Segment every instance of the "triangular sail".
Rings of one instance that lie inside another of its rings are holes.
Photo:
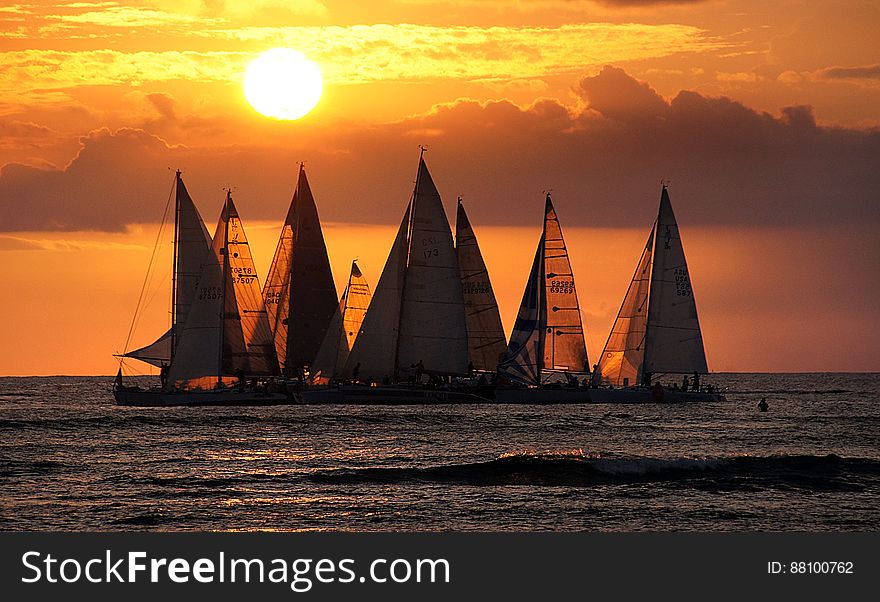
[[[179,171],[175,175],[175,222],[176,228],[174,234],[174,282],[172,298],[172,327],[151,344],[124,354],[124,357],[134,358],[156,366],[167,365],[171,362],[178,337],[177,333],[183,329],[196,292],[196,285],[210,253],[212,241],[202,218],[191,198],[184,184]]]
[[[599,361],[598,369],[602,383],[618,386],[636,385],[641,383],[641,374],[644,358],[645,340],[648,310],[649,287],[651,276],[651,263],[654,232],[653,227],[644,249]]]
[[[510,379],[527,384],[539,384],[542,358],[543,313],[541,305],[542,293],[543,238],[538,245],[515,322],[511,334],[507,352],[504,359],[498,368],[500,374]]]
[[[171,359],[172,331],[170,328],[158,339],[154,342],[141,348],[125,353],[122,357],[137,359],[146,363],[159,367],[169,364]]]
[[[212,243],[212,239],[199,212],[193,202],[178,171],[176,175],[177,181],[177,232],[175,237],[177,249],[175,270],[176,278],[174,308],[175,317],[173,323],[181,328],[186,322],[189,310],[196,292],[196,287],[203,268],[208,259]]]
[[[303,366],[312,364],[326,333],[330,321],[337,310],[337,298],[328,255],[316,206],[304,168],[300,165],[297,187],[289,208],[263,293],[269,320],[274,336],[276,351],[284,373],[290,376],[295,375]]]
[[[168,376],[169,385],[181,388],[209,388],[219,381],[231,380],[238,376],[265,376],[277,374],[277,361],[271,334],[263,305],[256,273],[245,233],[231,197],[227,194],[227,199],[214,236],[211,255],[202,271],[185,326],[181,330],[179,343]]]
[[[587,371],[588,365],[586,348],[577,292],[568,254],[557,215],[548,194],[546,200],[543,242],[544,248],[543,256],[544,264],[543,268],[544,299],[543,308],[545,315],[543,349],[543,369],[581,372]]]
[[[503,357],[507,346],[497,302],[476,236],[463,206],[459,198],[456,222],[456,250],[466,314],[469,362],[475,370],[494,371]]]
[[[468,355],[467,328],[460,276],[450,227],[441,199],[423,159],[420,159],[416,185],[414,190],[409,254],[402,300],[398,349],[397,368],[405,371],[421,361],[425,371],[430,373],[462,375],[467,373]]]
[[[227,302],[224,329],[224,368],[231,374],[244,374],[250,376],[269,376],[279,374],[278,362],[273,337],[262,298],[259,281],[247,237],[231,196],[227,196],[227,217],[226,250],[223,254],[228,262],[226,285]],[[237,337],[240,331],[242,340]],[[243,347],[238,346],[243,342]]]
[[[543,371],[583,371],[588,363],[577,294],[567,250],[558,218],[549,195],[547,195],[543,228],[505,358],[499,368],[500,374],[522,383],[538,385],[544,380]]]
[[[650,291],[644,365],[643,370],[655,373],[708,373],[705,352],[692,287],[678,227],[666,187],[662,191],[655,236]]]
[[[356,367],[360,379],[386,380],[395,377],[395,361],[397,349],[401,302],[406,264],[411,203],[407,208],[365,316],[359,333],[356,338],[343,371],[344,377],[351,377]]]
[[[371,295],[368,283],[355,262],[352,262],[350,277],[339,304],[339,309],[335,312],[311,370],[313,383],[325,384],[340,375],[363,323],[365,315],[370,303]]]

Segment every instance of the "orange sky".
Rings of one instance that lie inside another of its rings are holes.
[[[880,7],[870,1],[648,0],[338,0],[145,0],[137,3],[37,1],[0,6],[0,257],[19,274],[3,303],[7,341],[0,351],[0,374],[86,374],[115,372],[112,354],[123,344],[171,179],[168,167],[180,168],[208,224],[214,226],[224,186],[232,186],[263,277],[293,185],[296,161],[306,160],[339,284],[351,257],[357,254],[374,286],[411,187],[420,142],[430,147],[427,160],[450,213],[456,196],[463,195],[489,264],[506,328],[512,323],[540,225],[543,189],[552,188],[572,254],[592,358],[603,344],[655,213],[661,178],[669,179],[690,265],[711,370],[880,370],[876,300],[880,294],[880,240],[877,236],[880,146]],[[279,122],[254,113],[240,88],[246,63],[262,51],[279,45],[301,50],[325,71],[325,96],[313,112],[297,122]],[[167,280],[154,288],[155,302],[142,321],[134,342],[144,343],[164,327]]]

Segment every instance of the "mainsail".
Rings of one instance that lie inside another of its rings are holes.
[[[494,371],[505,353],[507,345],[497,303],[486,266],[481,253],[476,236],[460,199],[459,198],[456,221],[456,250],[466,314],[468,345],[468,356],[470,364],[475,370]]]
[[[399,370],[406,370],[421,361],[425,371],[442,374],[463,375],[467,373],[468,349],[465,312],[460,276],[451,231],[440,196],[423,159],[420,159],[418,175],[413,196],[409,254],[402,300],[397,365]]]
[[[215,232],[211,255],[201,274],[186,324],[181,332],[177,350],[169,371],[168,384],[180,388],[209,388],[218,382],[231,380],[241,376],[270,376],[279,373],[274,344],[259,288],[259,283],[245,232],[230,193],[227,193],[227,199]]]
[[[144,347],[125,353],[123,357],[134,358],[156,366],[168,365],[172,360],[178,337],[177,334],[185,325],[196,291],[196,285],[210,254],[212,240],[201,216],[186,188],[181,177],[181,171],[175,173],[175,217],[172,296],[172,327],[154,342]]]
[[[363,326],[349,357],[344,373],[349,377],[357,366],[360,377],[391,380],[420,362],[426,373],[464,375],[467,371],[468,356],[466,321],[461,285],[451,231],[440,197],[424,161],[420,158],[415,188],[364,321]]]
[[[598,364],[599,373],[603,382],[612,383],[619,386],[639,384],[644,355],[645,338],[648,313],[648,302],[651,271],[652,250],[654,237],[653,227],[646,244]]]
[[[296,375],[300,368],[313,363],[327,331],[329,323],[337,310],[337,298],[328,255],[315,203],[304,168],[301,163],[296,189],[287,214],[263,292],[263,297],[282,370],[288,376]]]
[[[599,371],[602,382],[619,386],[641,384],[645,374],[707,372],[707,363],[692,288],[678,228],[666,186],[663,185],[658,216],[600,360]]]
[[[355,340],[362,326],[371,298],[370,287],[355,261],[353,260],[349,280],[341,298],[338,309],[334,314],[311,369],[312,382],[319,384],[326,384],[340,375]]]
[[[395,362],[400,322],[400,308],[404,282],[408,244],[408,232],[410,217],[410,206],[408,206],[393,243],[364,320],[343,371],[344,377],[352,377],[356,368],[360,378],[369,379],[391,379],[395,372]]]
[[[544,225],[505,359],[498,368],[501,374],[516,381],[535,385],[544,383],[547,371],[583,372],[588,363],[584,335],[575,283],[566,247],[557,215],[549,194],[546,198]]]
[[[708,373],[705,352],[690,279],[679,230],[665,185],[662,191],[657,224],[648,313],[648,325],[645,348],[645,370],[655,373]]]

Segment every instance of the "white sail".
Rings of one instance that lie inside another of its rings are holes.
[[[127,353],[122,356],[140,360],[155,366],[167,365],[171,362],[179,333],[185,325],[189,310],[196,292],[196,286],[204,266],[210,254],[212,241],[202,218],[185,187],[179,171],[175,173],[175,186],[174,279],[172,298],[172,327],[151,344]]]
[[[653,227],[611,331],[600,358],[598,367],[601,383],[619,386],[636,385],[641,383],[648,309],[649,288],[651,275],[651,263],[654,232]]]
[[[173,310],[175,314],[173,325],[182,325],[186,323],[190,307],[197,291],[196,287],[203,268],[208,260],[212,244],[212,239],[198,210],[195,206],[178,171],[176,175],[177,217],[177,232],[175,237],[177,249],[175,270],[176,278],[174,306]]]
[[[329,324],[337,310],[337,297],[327,251],[317,210],[304,167],[300,165],[297,186],[285,220],[263,293],[270,324],[274,333],[277,355],[285,374],[294,375],[304,366],[312,363],[325,336]]]
[[[475,370],[494,371],[503,357],[507,346],[497,303],[486,266],[475,234],[460,199],[459,200],[456,221],[456,251],[466,313],[469,361]]]
[[[224,330],[224,368],[228,374],[242,374],[252,376],[264,376],[277,375],[279,370],[273,334],[269,325],[256,270],[246,234],[231,196],[227,195],[227,215],[226,250],[223,254],[227,261],[226,288],[227,299]]]
[[[358,377],[363,380],[371,379],[377,382],[395,377],[395,361],[397,349],[401,302],[408,247],[408,234],[411,202],[404,215],[368,309],[343,371],[343,377],[351,378],[356,367]]]
[[[368,283],[355,262],[352,262],[350,278],[340,301],[339,308],[334,314],[311,370],[312,382],[318,384],[326,384],[340,375],[363,323],[365,315],[370,303],[371,295]]]
[[[577,292],[567,250],[558,218],[549,195],[547,195],[545,209],[544,233],[542,240],[544,246],[543,257],[544,262],[543,269],[544,300],[542,307],[545,314],[543,345],[543,356],[542,369],[549,370],[574,371],[588,371],[587,354]]]
[[[704,347],[690,278],[678,227],[665,185],[662,191],[656,227],[650,290],[644,366],[643,370],[656,374],[663,373],[708,373]]]
[[[293,228],[291,224],[284,223],[276,249],[262,293],[267,313],[267,318],[274,334],[277,355],[282,371],[284,370],[287,347],[290,297],[290,268],[293,251]]]
[[[401,312],[397,364],[398,369],[405,371],[421,361],[425,371],[431,373],[464,375],[468,371],[468,344],[464,303],[458,266],[450,227],[440,197],[424,161],[420,159],[418,174],[413,197],[409,256],[404,283]]]
[[[172,332],[173,330],[169,329],[153,343],[138,349],[125,353],[122,357],[136,359],[157,367],[170,364],[171,358]]]
[[[539,242],[510,338],[506,355],[498,368],[499,374],[515,381],[535,385],[539,384],[543,351],[542,337],[544,328],[543,324],[542,295],[543,237]]]

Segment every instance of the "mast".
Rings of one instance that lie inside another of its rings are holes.
[[[292,228],[291,235],[291,243],[287,279],[286,300],[287,318],[286,340],[284,346],[284,376],[291,378],[297,376],[292,370],[291,360],[293,343],[292,330],[294,300],[293,297],[296,291],[294,285],[295,264],[294,266],[295,256],[299,247],[298,240],[301,225],[300,212],[300,203],[296,202],[302,193],[300,189],[304,168],[304,161],[300,161],[297,176],[297,185],[294,192],[294,197],[291,203],[292,216],[287,216]],[[297,366],[297,372],[300,373],[303,366]]]
[[[542,227],[542,234],[540,239],[539,248],[540,257],[539,264],[539,276],[538,327],[538,333],[539,337],[538,346],[538,353],[536,359],[537,381],[540,385],[543,381],[544,364],[546,355],[546,342],[547,314],[546,305],[547,301],[546,270],[546,247],[547,225],[547,209],[551,204],[550,192],[547,192],[545,202],[545,216]]]
[[[227,295],[228,268],[229,268],[228,246],[229,238],[228,234],[229,214],[229,210],[231,195],[231,189],[226,189],[227,194],[223,213],[224,221],[224,238],[223,245],[221,249],[222,260],[221,262],[222,278],[221,292],[222,296],[221,304],[219,348],[219,355],[217,381],[218,386],[222,383],[223,363],[223,356],[225,340],[226,302],[228,302]]]
[[[397,337],[399,339],[400,327],[399,327],[402,317],[404,304],[403,299],[405,295],[406,289],[407,274],[410,261],[413,221],[415,213],[415,205],[418,194],[419,181],[419,177],[424,154],[427,149],[423,145],[419,145],[420,153],[416,176],[412,195],[409,206],[406,240],[406,255],[404,263],[405,267],[403,274],[401,286],[401,301],[398,305],[398,315],[397,320],[398,326]],[[395,344],[393,375],[393,379],[397,381],[399,370],[399,340]]]
[[[175,222],[173,238],[172,288],[171,309],[170,348],[170,354],[169,365],[172,361],[173,363],[176,339],[177,289],[178,257],[179,251],[178,247],[180,238],[179,232],[180,222],[180,196],[179,191],[181,171],[178,168],[175,173]]]

